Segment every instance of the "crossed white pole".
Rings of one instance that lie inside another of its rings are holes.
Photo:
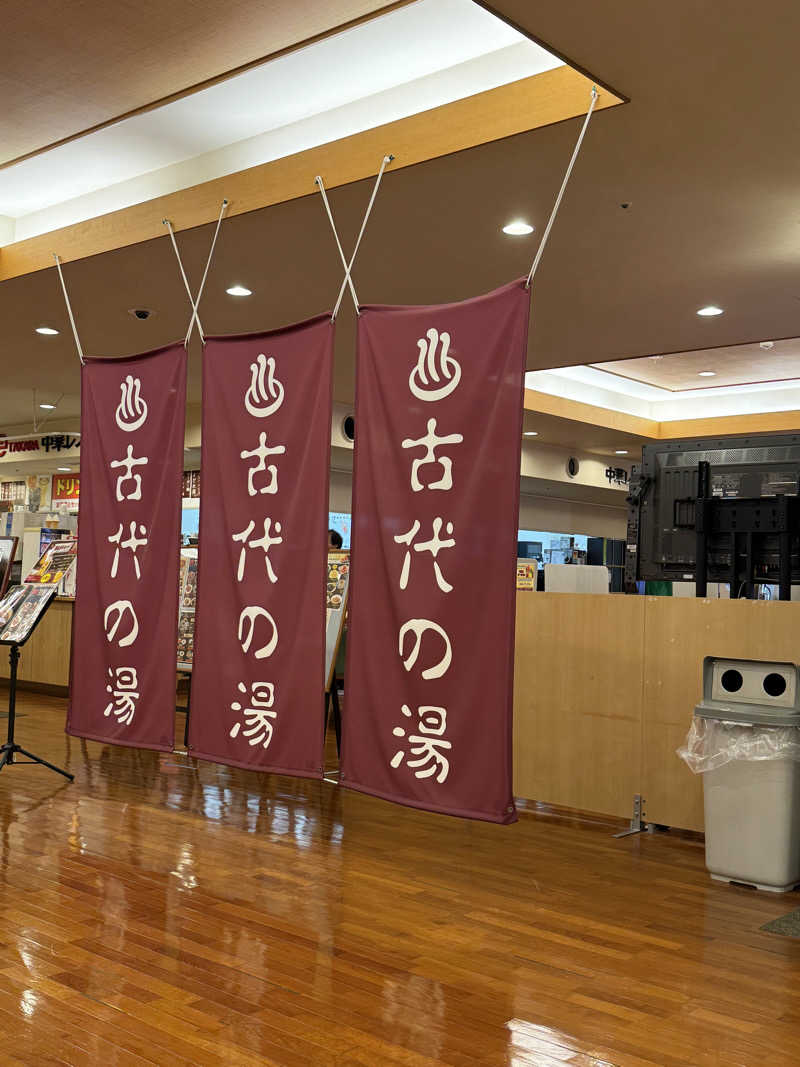
[[[373,189],[349,263],[345,256],[328,200],[322,177],[317,175],[314,180],[319,188],[330,223],[337,247],[345,273],[332,314],[332,322],[336,319],[344,294],[346,287],[349,287],[357,315],[360,315],[359,302],[352,278],[352,270],[368,220],[370,216],[386,166],[393,161],[394,156],[390,154],[383,157]]]
[[[165,218],[161,221],[167,227],[192,310],[192,314],[184,342],[185,347],[188,347],[193,327],[196,321],[201,342],[205,345],[205,338],[198,312],[199,303],[202,297],[214,252],[222,220],[229,203],[227,199],[223,199],[201,283],[196,298],[193,297],[177,244],[171,220]]]

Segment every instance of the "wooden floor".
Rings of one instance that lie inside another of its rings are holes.
[[[713,884],[704,873],[702,844],[666,834],[613,840],[610,826],[544,812],[524,815],[511,827],[472,823],[405,809],[321,783],[261,776],[173,757],[66,739],[63,700],[22,694],[17,733],[21,744],[75,771],[74,786],[38,766],[13,766],[0,773],[0,1064],[181,1064],[381,1065],[658,1065],[796,1067],[800,1061],[800,942],[759,931],[762,923],[800,906],[800,894],[777,897]]]

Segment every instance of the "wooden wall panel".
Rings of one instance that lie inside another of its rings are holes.
[[[630,816],[633,794],[638,791],[641,757],[641,730],[644,598],[608,595],[519,593],[517,597],[517,627],[515,689],[515,794],[522,797],[617,816]]]
[[[641,791],[645,798],[648,821],[694,830],[703,830],[703,797],[702,776],[694,775],[676,754],[689,729],[694,708],[702,693],[702,662],[707,655],[752,659],[797,662],[800,654],[800,603],[648,597],[645,601],[643,751]]]

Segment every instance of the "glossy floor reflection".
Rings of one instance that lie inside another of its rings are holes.
[[[394,1065],[669,1065],[795,1067],[800,1061],[800,942],[760,932],[761,924],[797,906],[797,894],[778,898],[710,883],[703,869],[702,845],[670,835],[612,840],[610,826],[540,811],[505,829],[403,809],[323,783],[262,776],[173,757],[66,739],[63,700],[21,694],[19,742],[77,774],[72,786],[40,767],[16,766],[0,772],[0,1023],[4,1030],[0,1064],[159,1064]]]

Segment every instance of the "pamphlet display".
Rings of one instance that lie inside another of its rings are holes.
[[[77,558],[77,538],[71,538],[52,542],[45,548],[33,569],[25,578],[25,584],[31,584],[56,585],[66,577],[74,566]]]
[[[14,561],[18,543],[18,537],[0,537],[0,597],[2,597],[6,590],[13,561]]]
[[[0,644],[23,645],[29,638],[41,616],[54,597],[57,591],[56,585],[28,584],[21,586],[15,586],[0,602]]]
[[[0,644],[8,644],[10,669],[8,695],[7,740],[0,748],[0,770],[19,761],[15,758],[19,755],[24,757],[23,763],[34,763],[46,767],[71,781],[75,777],[69,772],[32,753],[15,742],[15,713],[18,665],[20,657],[20,646],[24,645],[34,631],[57,592],[57,585],[28,584],[16,586],[0,600]]]

